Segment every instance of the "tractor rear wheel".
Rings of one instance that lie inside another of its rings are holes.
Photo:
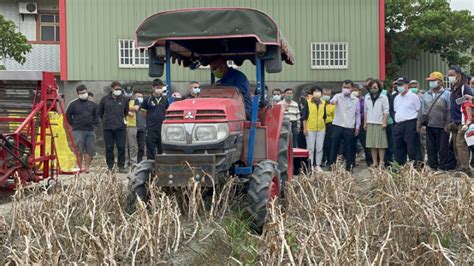
[[[266,222],[267,210],[272,199],[279,196],[280,192],[279,188],[278,165],[274,161],[268,160],[264,160],[255,165],[253,174],[249,177],[248,203],[246,210],[251,216],[251,227],[255,232],[260,233],[262,232],[263,226]]]
[[[280,175],[280,189],[283,196],[283,194],[285,185],[288,180],[289,175],[293,170],[292,164],[289,164],[289,153],[290,145],[290,141],[292,138],[291,123],[289,119],[285,118],[283,122],[280,134],[278,145],[278,168]]]
[[[128,188],[128,193],[129,193],[128,197],[129,211],[131,213],[135,212],[136,208],[137,200],[139,198],[144,202],[148,201],[148,187],[151,172],[154,168],[155,161],[151,160],[147,160],[135,165],[132,169],[129,177]]]

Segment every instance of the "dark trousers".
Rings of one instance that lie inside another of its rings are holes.
[[[326,127],[325,136],[323,147],[323,155],[322,164],[327,166],[330,158],[332,139],[332,123],[326,123]]]
[[[161,139],[161,131],[159,130],[153,130],[147,129],[146,134],[146,145],[147,159],[150,160],[154,160],[156,154],[161,154],[162,152]]]
[[[143,159],[143,158],[145,151],[145,138],[146,134],[145,131],[137,131],[137,140],[138,146],[137,159],[137,163],[141,162]]]
[[[356,137],[360,142],[362,146],[363,150],[365,154],[365,159],[367,166],[371,166],[373,163],[373,161],[370,150],[366,148],[366,132],[365,130],[361,125],[360,130],[358,136]]]
[[[385,152],[385,159],[384,157],[386,167],[390,165],[393,161],[394,154],[393,139],[393,130],[394,124],[389,124],[391,125],[387,125],[386,131],[387,137],[388,147]]]
[[[351,128],[344,128],[339,126],[333,125],[332,128],[332,141],[331,146],[330,159],[328,164],[331,165],[336,162],[337,156],[341,141],[344,141],[343,154],[346,161],[346,170],[350,171],[355,164],[355,151],[356,145],[355,129]]]
[[[439,169],[444,170],[450,170],[450,165],[449,167],[450,162],[449,140],[449,136],[444,129],[440,128],[427,127],[426,134],[428,162],[429,167],[435,170]]]
[[[124,127],[123,129],[119,129],[111,130],[110,129],[104,130],[103,136],[104,136],[105,147],[106,157],[106,162],[109,170],[113,169],[115,159],[114,158],[114,146],[116,146],[118,154],[118,159],[117,163],[119,168],[124,168],[125,162],[125,157],[126,135],[126,131]]]
[[[416,129],[417,120],[413,119],[399,123],[395,123],[393,131],[394,149],[395,158],[396,162],[403,166],[407,161],[407,155],[410,160],[417,162],[421,162],[422,160],[420,151],[420,147],[421,143],[420,136]]]
[[[304,149],[308,148],[307,147],[306,140],[306,138],[303,132],[301,131],[302,132],[298,132],[298,147]]]
[[[291,122],[292,139],[292,146],[293,148],[297,148],[298,146],[298,126],[297,122]]]

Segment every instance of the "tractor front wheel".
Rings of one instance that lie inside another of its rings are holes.
[[[148,202],[148,189],[147,187],[150,180],[150,176],[151,172],[154,168],[155,162],[152,160],[147,160],[133,166],[129,178],[128,187],[128,191],[129,195],[128,196],[129,212],[131,213],[135,212],[136,208],[137,200],[139,198],[144,202]]]
[[[253,174],[250,177],[249,183],[247,212],[251,215],[251,227],[255,232],[260,233],[262,232],[263,226],[266,222],[267,210],[272,199],[279,196],[280,194],[278,171],[278,166],[276,162],[269,160],[264,160],[255,165]]]

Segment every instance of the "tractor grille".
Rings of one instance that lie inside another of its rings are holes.
[[[190,119],[201,120],[224,120],[226,119],[226,115],[224,111],[222,110],[197,110],[195,117],[191,117]],[[184,111],[167,111],[166,118],[166,120],[181,120],[185,118],[184,115]]]
[[[225,112],[222,110],[198,110],[196,113],[196,120],[225,120],[226,118]]]
[[[183,118],[183,111],[167,111],[166,116],[166,120],[182,120]]]

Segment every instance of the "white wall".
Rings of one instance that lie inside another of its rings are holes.
[[[26,61],[22,66],[13,60],[9,59],[4,59],[0,64],[3,64],[7,70],[40,70],[56,72],[60,72],[59,63],[60,59],[59,54],[59,44],[32,44],[32,49],[30,53],[26,55],[27,59]],[[36,15],[23,15],[19,14],[19,0],[0,0],[0,14],[4,16],[5,19],[10,20],[14,22],[18,31],[23,33],[29,41],[36,41]],[[39,1],[31,1],[38,3],[38,10],[58,10],[58,0],[41,0]]]

